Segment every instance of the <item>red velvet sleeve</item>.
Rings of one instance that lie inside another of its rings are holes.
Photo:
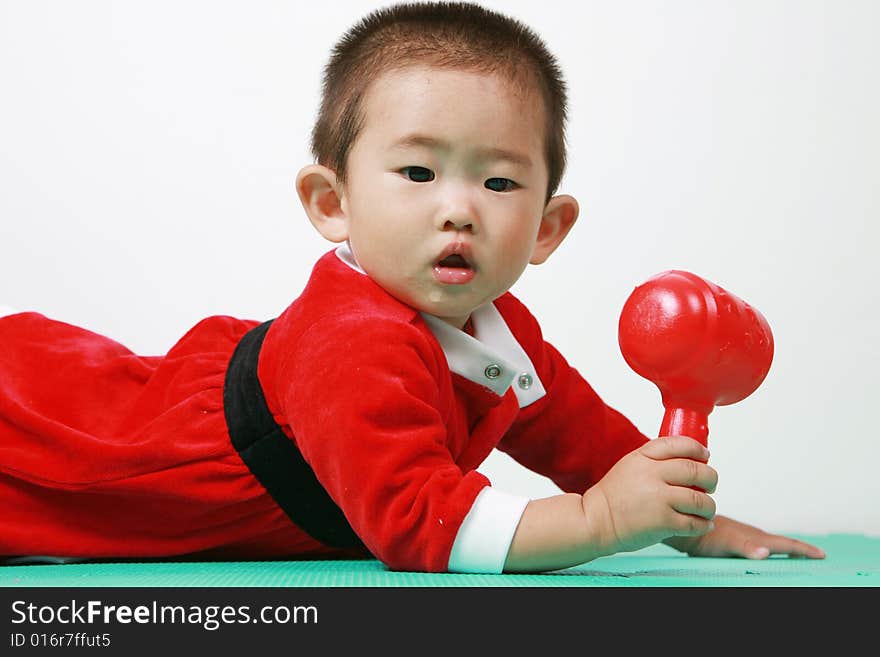
[[[451,402],[452,389],[437,382],[450,379],[442,352],[416,325],[392,319],[327,318],[300,335],[275,372],[279,420],[287,422],[306,461],[368,549],[391,569],[437,572],[445,571],[456,532],[480,490],[490,482],[476,471],[463,475],[448,449],[444,415]]]
[[[524,466],[553,480],[563,491],[581,493],[594,484],[623,456],[650,440],[643,434],[622,414],[606,404],[578,371],[551,345],[544,340],[538,323],[522,304],[509,294],[495,303],[517,339],[529,355],[546,390],[545,396],[521,410],[517,420],[498,447]]]

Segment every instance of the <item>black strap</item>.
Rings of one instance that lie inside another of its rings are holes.
[[[257,368],[260,350],[265,336],[271,324],[272,319],[249,331],[239,342],[230,361],[225,378],[223,395],[225,418],[232,443],[244,462],[274,500],[296,525],[318,541],[330,547],[342,548],[363,547],[362,543],[350,526],[342,512],[319,482],[293,440],[288,437],[274,420],[266,404],[264,394],[257,376]]]

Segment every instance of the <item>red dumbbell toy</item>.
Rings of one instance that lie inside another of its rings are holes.
[[[665,412],[658,436],[683,435],[692,437],[708,447],[708,417],[716,405],[729,405],[742,400],[755,391],[767,375],[773,358],[774,344],[770,327],[761,313],[740,299],[714,284],[686,271],[670,270],[653,276],[633,291],[625,303],[619,320],[618,337],[623,358],[639,375],[655,383],[660,390]]]

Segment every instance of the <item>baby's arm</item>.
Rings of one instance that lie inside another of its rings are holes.
[[[559,569],[587,562],[598,557],[624,551],[634,551],[672,537],[698,537],[710,532],[716,505],[708,494],[714,491],[718,474],[706,464],[708,450],[690,438],[676,436],[653,440],[623,457],[601,480],[582,495],[570,493],[532,501],[527,505],[513,538],[505,564],[505,572],[533,572]]]

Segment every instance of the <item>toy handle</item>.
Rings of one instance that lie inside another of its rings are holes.
[[[677,435],[690,437],[700,442],[703,446],[708,447],[708,414],[700,411],[678,407],[666,407],[659,431],[659,437],[664,437]]]

